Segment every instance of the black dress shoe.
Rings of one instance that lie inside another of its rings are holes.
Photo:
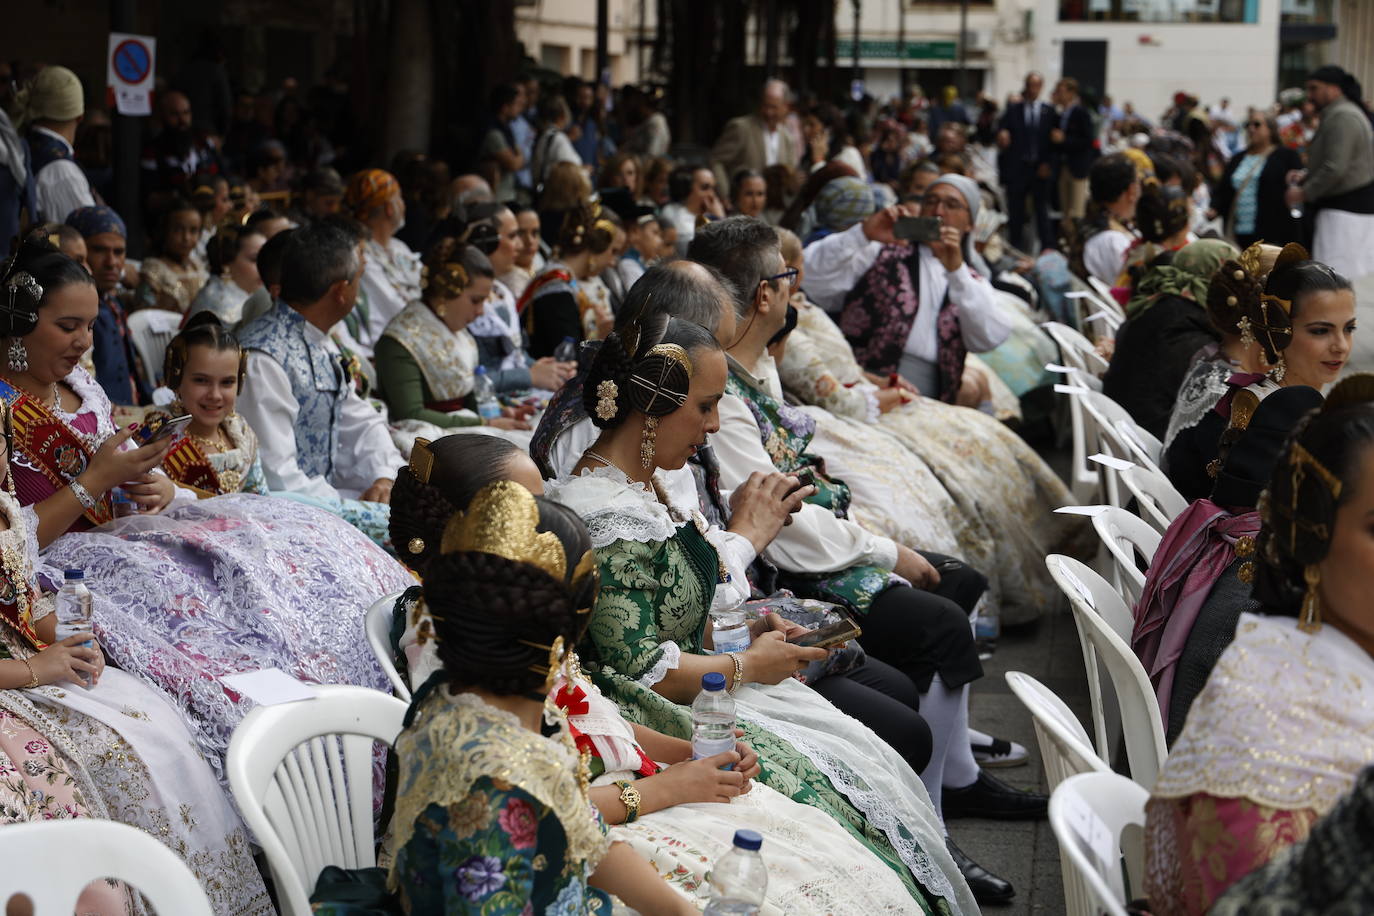
[[[1044,819],[1047,815],[1048,796],[1018,790],[981,770],[978,779],[971,785],[957,789],[946,787],[942,789],[942,811],[945,818],[974,817],[1007,820]]]
[[[950,838],[945,837],[947,847],[957,867],[969,886],[979,904],[1009,902],[1015,895],[1015,890],[1010,883],[990,872],[968,857]]]

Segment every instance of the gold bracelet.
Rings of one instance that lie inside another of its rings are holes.
[[[742,685],[743,679],[743,662],[741,654],[737,652],[728,653],[734,665],[734,674],[729,691],[732,695]]]
[[[39,686],[39,681],[27,658],[20,660],[24,662],[30,674],[30,681],[23,686],[23,689],[35,688],[35,687]]]

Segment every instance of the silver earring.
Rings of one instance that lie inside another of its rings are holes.
[[[15,337],[12,341],[8,349],[8,367],[11,371],[18,372],[25,372],[28,368],[27,351],[21,339]]]

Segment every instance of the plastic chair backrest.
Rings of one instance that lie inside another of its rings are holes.
[[[1071,372],[1064,376],[1072,433],[1072,449],[1070,490],[1076,502],[1081,505],[1097,503],[1103,476],[1097,465],[1089,461],[1087,457],[1095,451],[1095,429],[1085,415],[1080,389],[1086,389],[1089,374],[1081,369],[1073,367]]]
[[[180,313],[157,308],[145,308],[131,313],[126,319],[131,341],[141,361],[145,380],[151,388],[160,384],[167,346],[179,331],[183,318]]]
[[[1021,672],[1007,672],[1005,678],[1011,690],[1030,712],[1036,733],[1047,784],[1051,792],[1068,778],[1086,772],[1110,772],[1109,767],[1092,750],[1091,741],[1079,720],[1061,699],[1042,683]],[[1095,916],[1091,894],[1084,880],[1078,874],[1062,848],[1060,856],[1067,916]]]
[[[392,686],[396,696],[408,703],[412,696],[411,690],[398,671],[390,642],[390,634],[395,604],[403,593],[399,592],[379,599],[371,605],[365,615],[364,623],[366,635],[369,645]]]
[[[1084,371],[1096,378],[1100,378],[1107,368],[1107,361],[1097,353],[1092,342],[1074,328],[1058,322],[1045,322],[1041,326],[1059,347],[1065,365]]]
[[[1096,911],[1104,911],[1114,916],[1127,916],[1126,902],[1142,890],[1143,864],[1142,845],[1130,835],[1144,830],[1148,792],[1134,782],[1115,773],[1094,773],[1073,776],[1053,791],[1049,805],[1049,819],[1062,854],[1066,854],[1076,875],[1083,881],[1094,899]],[[1130,880],[1130,894],[1122,881],[1122,860]]]
[[[227,754],[228,779],[238,807],[269,862],[283,916],[306,916],[310,913],[309,898],[321,870],[329,864],[351,869],[376,866],[373,818],[373,758],[375,741],[391,745],[402,729],[407,703],[382,692],[358,686],[317,686],[318,696],[308,700],[255,708],[246,715],[233,734]]]
[[[1094,294],[1094,298],[1098,304],[1102,306],[1104,310],[1109,311],[1123,324],[1126,319],[1126,314],[1124,309],[1112,293],[1112,287],[1095,276],[1089,276],[1087,282]]]
[[[1098,756],[1110,762],[1110,748],[1107,744],[1105,718],[1102,711],[1100,686],[1097,680],[1098,660],[1107,668],[1119,709],[1132,779],[1148,789],[1155,783],[1167,753],[1162,721],[1155,692],[1141,663],[1110,620],[1121,616],[1124,607],[1107,582],[1084,564],[1066,556],[1052,555],[1045,560],[1052,576],[1069,599],[1083,648],[1098,743]],[[1095,607],[1100,602],[1106,607]]]
[[[1155,469],[1137,465],[1121,473],[1119,478],[1136,501],[1140,515],[1163,535],[1175,519],[1187,509],[1188,503],[1164,474]]]
[[[1109,507],[1092,518],[1093,526],[1112,559],[1113,582],[1124,601],[1133,606],[1140,600],[1146,577],[1137,562],[1137,552],[1148,568],[1162,540],[1162,534],[1154,527],[1129,511],[1116,507]]]
[[[35,916],[69,916],[75,911],[78,898],[88,883],[103,878],[117,879],[138,890],[159,916],[212,916],[212,907],[197,877],[179,856],[153,836],[130,825],[101,819],[80,818],[7,824],[0,835],[0,908],[14,895],[22,893],[30,899]]]

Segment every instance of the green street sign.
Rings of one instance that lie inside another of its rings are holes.
[[[957,44],[953,41],[907,41],[903,43],[899,54],[899,43],[895,40],[875,40],[861,39],[859,43],[859,55],[861,59],[939,60],[952,61],[957,58]],[[840,60],[853,59],[853,40],[842,38],[836,40],[836,57]]]

